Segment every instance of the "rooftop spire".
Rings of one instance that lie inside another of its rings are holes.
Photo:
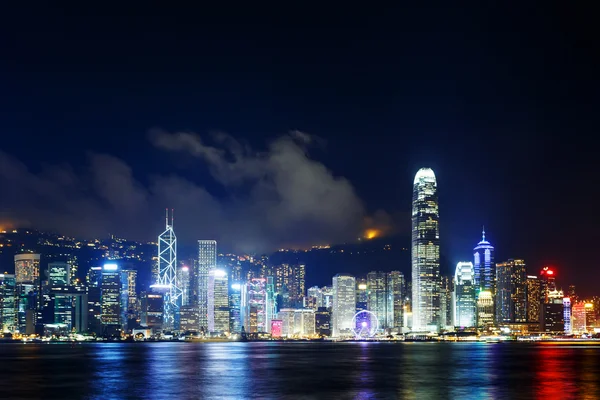
[[[483,225],[482,234],[482,241],[485,241],[485,228]]]

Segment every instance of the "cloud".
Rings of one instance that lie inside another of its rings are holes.
[[[268,250],[279,247],[341,242],[355,238],[361,230],[364,217],[363,204],[346,178],[334,176],[323,164],[309,157],[309,147],[324,144],[320,139],[302,132],[293,132],[270,141],[265,151],[259,151],[225,133],[215,133],[210,138],[210,145],[197,134],[186,132],[171,133],[156,130],[149,133],[149,139],[154,146],[165,151],[165,163],[169,158],[167,153],[192,156],[196,160],[192,168],[208,168],[215,184],[224,190],[217,196],[208,191],[205,182],[196,182],[176,174],[143,176],[143,184],[133,176],[142,176],[144,171],[134,171],[125,161],[110,155],[89,153],[87,168],[77,169],[69,165],[45,165],[40,172],[33,172],[20,160],[0,151],[0,186],[7,189],[0,200],[0,220],[9,220],[41,229],[87,237],[104,237],[109,233],[140,240],[152,240],[160,232],[164,207],[175,208],[175,230],[180,240],[189,243],[201,238],[216,238],[228,248],[247,251]]]

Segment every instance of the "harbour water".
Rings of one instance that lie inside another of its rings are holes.
[[[249,342],[245,343],[152,343],[0,344],[0,398],[31,399],[251,399],[383,399],[394,398],[417,399],[596,399],[600,398],[600,345],[558,345],[538,343],[405,343]]]

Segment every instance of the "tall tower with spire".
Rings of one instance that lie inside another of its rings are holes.
[[[154,290],[158,290],[164,294],[164,316],[163,325],[165,329],[177,329],[178,315],[183,290],[178,286],[177,273],[177,240],[173,228],[173,211],[172,209],[169,221],[169,211],[167,208],[165,222],[165,231],[158,236],[158,266],[159,271],[158,280],[155,284],[151,286]]]
[[[482,239],[474,249],[474,263],[475,285],[477,290],[484,291],[489,291],[495,294],[496,288],[496,269],[494,259],[494,247],[486,240],[485,229],[483,226],[482,233]]]
[[[439,216],[437,186],[435,174],[430,168],[421,168],[415,176],[413,184],[412,213],[412,234],[411,253],[412,275],[412,293],[413,331],[424,331],[439,330],[441,321],[440,284],[439,223]]]

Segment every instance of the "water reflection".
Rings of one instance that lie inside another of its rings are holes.
[[[265,343],[111,343],[68,345],[0,345],[0,398],[114,399],[213,398],[233,399],[262,398],[294,399],[301,398],[396,398],[417,399],[580,398],[587,399],[600,398],[600,347],[556,346],[509,343],[503,344],[457,343],[451,344],[423,343]]]

